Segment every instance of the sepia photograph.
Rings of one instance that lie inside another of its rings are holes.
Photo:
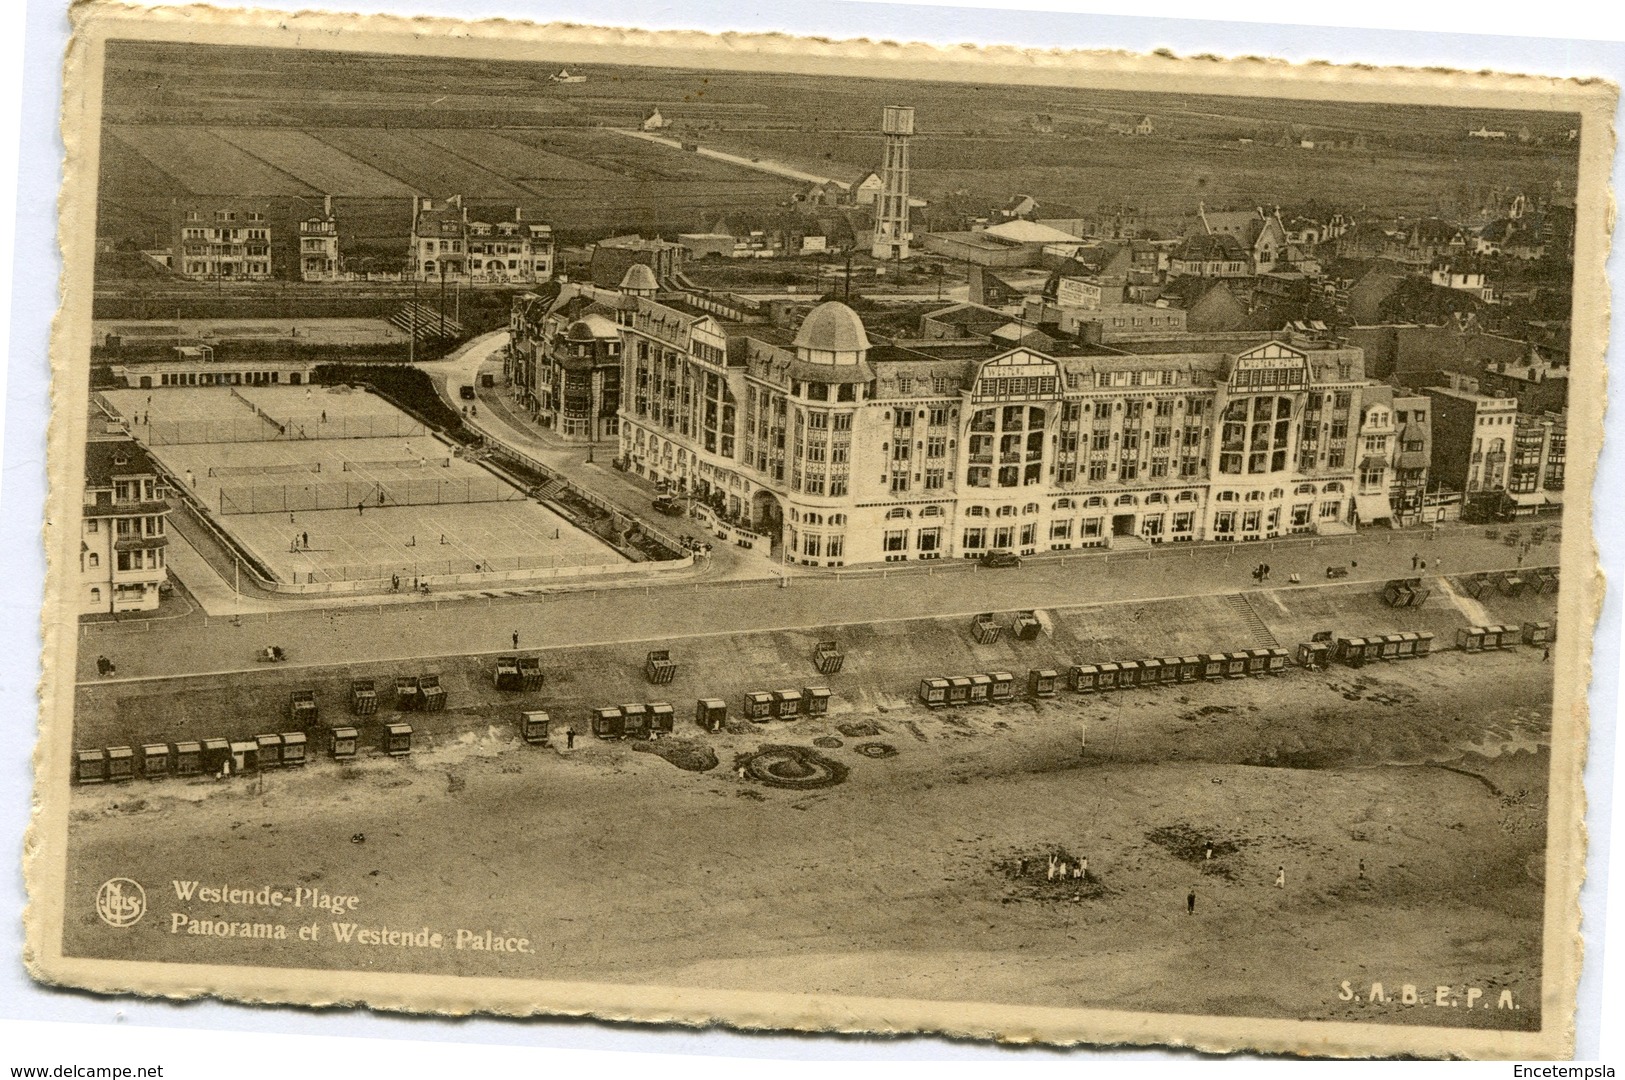
[[[75,8],[64,99],[63,294],[54,334],[43,703],[29,859],[28,967],[40,982],[107,993],[825,1032],[928,1033],[1027,1044],[1127,1043],[1343,1056],[1566,1057],[1573,1053],[1592,635],[1602,596],[1590,519],[1605,396],[1612,84],[1529,76],[691,34],[88,3]]]

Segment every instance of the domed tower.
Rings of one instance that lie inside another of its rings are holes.
[[[658,290],[658,282],[653,271],[646,264],[634,263],[628,267],[619,284],[619,291],[626,295],[653,298]]]
[[[798,360],[810,363],[847,367],[857,367],[863,364],[870,345],[865,329],[858,315],[846,305],[836,301],[821,303],[809,312],[796,334],[793,345]]]
[[[815,307],[805,318],[792,343],[795,358],[788,366],[791,380],[786,439],[787,476],[783,528],[783,557],[807,566],[840,566],[845,562],[847,519],[855,481],[853,472],[861,452],[856,420],[867,386],[875,377],[866,357],[872,345],[857,313],[840,302],[826,302]]]

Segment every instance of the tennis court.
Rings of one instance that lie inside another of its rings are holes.
[[[371,393],[322,387],[189,387],[104,391],[103,401],[132,422],[132,431],[211,514],[216,524],[236,537],[282,580],[296,583],[400,578],[403,588],[432,576],[620,564],[626,559],[601,539],[575,526],[433,436],[411,418]],[[372,431],[403,431],[387,437],[360,434]]]

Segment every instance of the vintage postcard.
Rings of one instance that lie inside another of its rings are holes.
[[[1523,76],[708,35],[87,3],[76,7],[64,105],[63,292],[54,345],[46,665],[29,878],[28,966],[42,982],[112,993],[819,1031],[928,1032],[1012,1042],[1163,1044],[1331,1055],[1561,1057],[1573,1052],[1591,633],[1601,594],[1589,521],[1603,407],[1612,85]]]

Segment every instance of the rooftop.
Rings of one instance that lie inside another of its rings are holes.
[[[95,440],[86,443],[86,487],[99,488],[111,487],[114,477],[155,474],[158,470],[146,450],[132,440],[119,439],[115,440]]]

